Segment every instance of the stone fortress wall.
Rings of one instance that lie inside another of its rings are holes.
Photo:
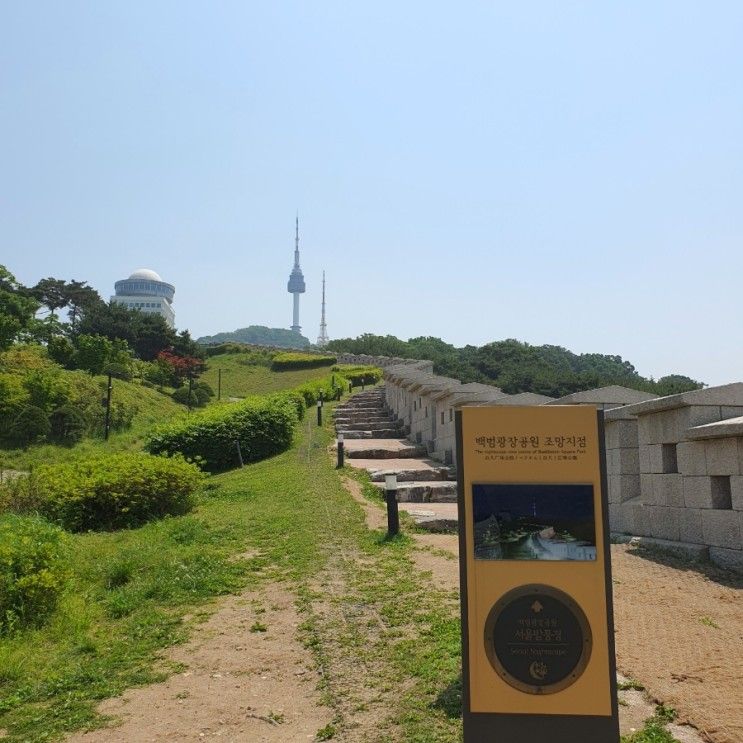
[[[457,380],[433,374],[433,362],[349,354],[340,354],[339,363],[372,364],[384,369],[386,402],[391,413],[402,422],[408,437],[414,442],[425,445],[431,458],[456,467],[454,412],[464,406],[585,404],[604,410],[610,528],[613,533],[649,538],[666,547],[743,572],[743,382],[661,397],[615,385],[576,393],[557,399],[531,393],[508,395],[495,386],[476,383],[464,384]]]

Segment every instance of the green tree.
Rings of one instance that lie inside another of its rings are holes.
[[[675,374],[662,377],[655,382],[653,391],[657,394],[663,396],[672,395],[703,388],[705,385],[700,382],[683,375],[677,375]]]
[[[68,302],[67,296],[65,291],[67,283],[63,280],[49,277],[39,281],[35,286],[30,289],[30,294],[49,310],[50,315],[56,316],[56,310],[60,309],[66,306]]]
[[[13,343],[33,322],[39,304],[4,266],[0,264],[0,351],[9,348]]]
[[[86,311],[104,304],[98,292],[84,282],[72,280],[66,284],[64,291],[69,311],[69,315],[72,331],[74,332],[78,323]]]
[[[75,330],[75,335],[101,336],[111,340],[118,339],[125,340],[139,358],[148,361],[155,359],[161,351],[172,348],[178,341],[178,337],[174,330],[168,326],[164,318],[158,314],[139,312],[113,302],[108,304],[94,305],[85,311]]]

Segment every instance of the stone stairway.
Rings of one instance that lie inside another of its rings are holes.
[[[353,396],[345,403],[337,407],[334,412],[334,417],[337,433],[343,434],[344,440],[367,439],[400,439],[407,433],[401,423],[394,420],[385,407],[384,391],[377,388]]]
[[[336,432],[343,435],[347,466],[367,470],[374,485],[383,491],[385,475],[396,474],[398,486],[398,501],[402,504],[452,504],[457,502],[457,485],[453,469],[428,458],[426,448],[403,439],[408,432],[400,422],[394,420],[386,407],[383,386],[355,395],[334,410]],[[431,518],[430,514],[422,512],[419,518],[415,511],[410,511],[417,523],[435,529],[450,529],[456,525],[456,519]]]

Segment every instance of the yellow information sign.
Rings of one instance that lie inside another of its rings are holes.
[[[602,423],[602,413],[586,406],[514,407],[463,407],[457,415],[459,481],[460,562],[461,566],[465,740],[520,743],[541,732],[550,734],[550,742],[585,740],[594,743],[612,743],[619,741]]]

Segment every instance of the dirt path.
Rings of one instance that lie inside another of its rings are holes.
[[[197,630],[191,642],[167,652],[168,659],[185,664],[186,670],[171,677],[165,682],[127,691],[123,696],[103,702],[99,711],[122,721],[119,726],[71,736],[67,743],[143,743],[153,741],[203,741],[210,738],[249,743],[280,743],[315,740],[317,732],[331,721],[332,711],[321,705],[313,657],[298,641],[299,618],[295,606],[295,597],[281,586],[269,585],[264,591],[221,600],[218,610]]]
[[[651,695],[677,709],[681,715],[716,743],[741,743],[743,736],[743,605],[742,582],[731,580],[731,576],[709,567],[707,574],[672,559],[666,559],[622,545],[612,545],[612,555],[615,601],[616,644],[618,665],[623,672],[642,681]]]

